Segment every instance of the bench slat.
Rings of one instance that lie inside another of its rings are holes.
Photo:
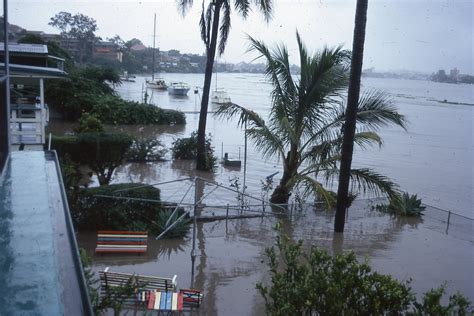
[[[141,231],[98,231],[96,253],[110,253],[114,252],[127,253],[143,253],[147,251],[147,245],[148,233]]]

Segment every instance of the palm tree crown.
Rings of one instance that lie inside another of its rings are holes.
[[[309,54],[298,33],[297,38],[301,71],[297,80],[291,74],[289,56],[286,46],[280,45],[271,50],[262,42],[250,37],[250,50],[258,52],[266,61],[265,72],[273,87],[271,94],[272,104],[267,123],[257,114],[236,104],[226,104],[221,106],[215,115],[228,118],[239,114],[239,124],[247,123],[247,135],[265,157],[279,155],[283,162],[283,175],[271,198],[273,203],[287,203],[292,189],[299,183],[303,183],[307,189],[313,191],[317,196],[322,198],[331,206],[335,198],[323,187],[322,183],[328,184],[337,176],[345,117],[345,93],[348,83],[348,72],[350,53],[340,47],[332,48],[325,48],[313,55]],[[358,108],[357,120],[358,126],[355,137],[355,143],[362,148],[372,144],[381,145],[382,139],[374,132],[379,128],[388,124],[393,124],[405,127],[404,117],[397,112],[390,99],[382,92],[371,91],[361,97]],[[353,169],[351,173],[353,187],[365,191],[381,192],[390,195],[395,193],[395,184],[385,177],[368,169]]]

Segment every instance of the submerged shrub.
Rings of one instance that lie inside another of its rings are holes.
[[[160,141],[156,139],[151,137],[141,139],[135,138],[127,154],[127,160],[131,162],[145,162],[158,161],[163,160],[167,150]]]
[[[177,209],[179,210],[173,214],[174,209],[169,209],[169,208],[159,213],[156,223],[158,228],[157,235],[163,232],[169,227],[173,225],[165,234],[164,237],[170,238],[185,237],[189,231],[190,227],[188,218],[185,217],[176,222],[184,213],[184,210],[181,208]]]
[[[104,127],[102,123],[98,117],[92,114],[87,113],[83,113],[78,121],[79,125],[75,130],[76,133],[83,133],[104,132]]]
[[[79,189],[77,202],[71,206],[73,219],[78,228],[82,229],[91,230],[109,229],[116,230],[149,230],[154,225],[151,223],[157,219],[157,214],[161,211],[160,190],[152,186],[140,184],[128,183],[123,184],[117,184],[91,188]],[[128,197],[151,201],[132,200],[124,199]],[[110,198],[102,197],[100,196],[109,196]]]
[[[197,132],[193,132],[190,137],[184,138],[179,138],[172,143],[172,149],[174,159],[196,159],[197,155]],[[214,149],[212,145],[210,137],[206,136],[205,140],[206,156],[206,164],[207,170],[213,171],[217,164],[217,158],[214,154]]]
[[[416,194],[412,195],[405,191],[402,195],[396,195],[390,199],[389,204],[377,204],[374,206],[372,206],[372,210],[376,210],[381,212],[395,215],[408,216],[415,216],[419,217],[423,215],[423,211],[424,211],[426,207],[422,206],[422,202],[421,199],[418,199]]]

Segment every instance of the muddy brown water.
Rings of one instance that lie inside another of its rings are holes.
[[[451,225],[446,232],[447,212],[429,206],[423,220],[396,218],[370,211],[366,200],[359,200],[350,209],[344,235],[333,233],[333,214],[314,210],[310,207],[284,220],[283,230],[295,239],[303,239],[306,247],[315,244],[333,253],[353,250],[362,261],[367,257],[375,270],[391,275],[402,281],[413,277],[412,288],[419,294],[446,282],[448,293],[460,292],[474,301],[473,272],[474,260],[473,221],[459,216],[450,217]],[[386,88],[391,92],[402,112],[409,120],[408,133],[392,128],[384,129],[381,133],[385,141],[384,148],[356,154],[355,163],[360,167],[371,167],[392,178],[405,190],[418,194],[426,203],[454,211],[472,218],[472,118],[474,106],[447,106],[435,100],[445,98],[461,101],[472,99],[472,88],[415,81],[365,79],[366,87]],[[79,243],[93,256],[95,272],[109,266],[114,271],[171,277],[178,274],[178,287],[194,287],[204,290],[203,306],[193,313],[204,315],[263,315],[263,302],[255,287],[256,282],[268,282],[268,269],[264,252],[274,241],[275,233],[272,228],[278,220],[273,217],[199,223],[197,227],[197,256],[193,266],[191,259],[192,240],[191,233],[183,240],[150,240],[149,252],[144,256],[93,255],[96,239],[95,232],[79,232]],[[219,164],[214,174],[195,171],[192,161],[167,161],[153,163],[127,163],[118,168],[112,183],[135,182],[151,184],[197,176],[228,186],[236,176],[243,185],[243,168],[227,168]],[[262,114],[269,110],[268,85],[261,75],[240,77],[224,73],[224,83],[234,102],[248,106]],[[211,133],[217,156],[227,151],[232,159],[243,158],[243,133],[234,122],[220,121],[209,116],[207,130]],[[110,131],[121,131],[136,136],[152,136],[161,140],[168,148],[176,138],[186,136],[197,128],[198,115],[188,113],[186,126],[107,126]],[[277,159],[264,160],[250,143],[246,180],[247,192],[259,198],[263,195],[261,182],[267,176],[282,169]],[[237,204],[236,194],[224,189],[215,190],[213,184],[201,182],[196,191],[198,198],[204,196],[205,215],[221,215],[226,212],[221,206]],[[155,93],[152,100],[161,106],[186,111],[198,111],[197,96],[180,99],[173,98],[164,93]],[[162,200],[179,202],[192,181],[183,181],[160,186]],[[141,83],[124,85],[118,89],[121,96],[138,101],[141,91]],[[54,133],[62,134],[73,131],[74,125],[53,121],[48,128]],[[199,85],[202,75],[184,75],[190,85]],[[182,202],[191,204],[195,197],[192,191]],[[173,79],[176,74],[163,74]],[[258,200],[252,200],[250,204],[259,204]],[[93,177],[91,185],[98,185]]]
[[[225,220],[198,223],[196,234],[196,257],[194,267],[191,259],[192,233],[183,239],[169,239],[155,240],[150,237],[148,254],[144,255],[95,255],[96,232],[79,232],[79,243],[93,258],[95,272],[110,266],[112,271],[169,277],[177,274],[179,287],[194,287],[202,290],[204,294],[203,305],[192,313],[198,315],[264,315],[263,301],[255,287],[256,282],[268,282],[269,277],[265,249],[273,244],[276,233],[273,228],[277,221],[282,220],[282,231],[296,240],[303,239],[306,248],[316,245],[332,253],[354,251],[360,260],[369,259],[374,270],[391,275],[402,281],[413,278],[411,285],[415,292],[421,293],[445,283],[449,294],[458,291],[474,300],[473,275],[473,238],[468,232],[458,235],[445,232],[445,223],[433,219],[397,218],[371,211],[369,200],[359,200],[350,208],[344,234],[333,234],[333,212],[325,212],[308,207],[303,211],[295,211],[286,218],[269,217],[248,219]],[[215,212],[210,208],[207,212]]]

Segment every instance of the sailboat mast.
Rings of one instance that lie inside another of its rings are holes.
[[[154,15],[154,25],[153,42],[153,46],[152,63],[152,81],[154,80],[155,66],[155,48],[156,30],[156,12]]]

